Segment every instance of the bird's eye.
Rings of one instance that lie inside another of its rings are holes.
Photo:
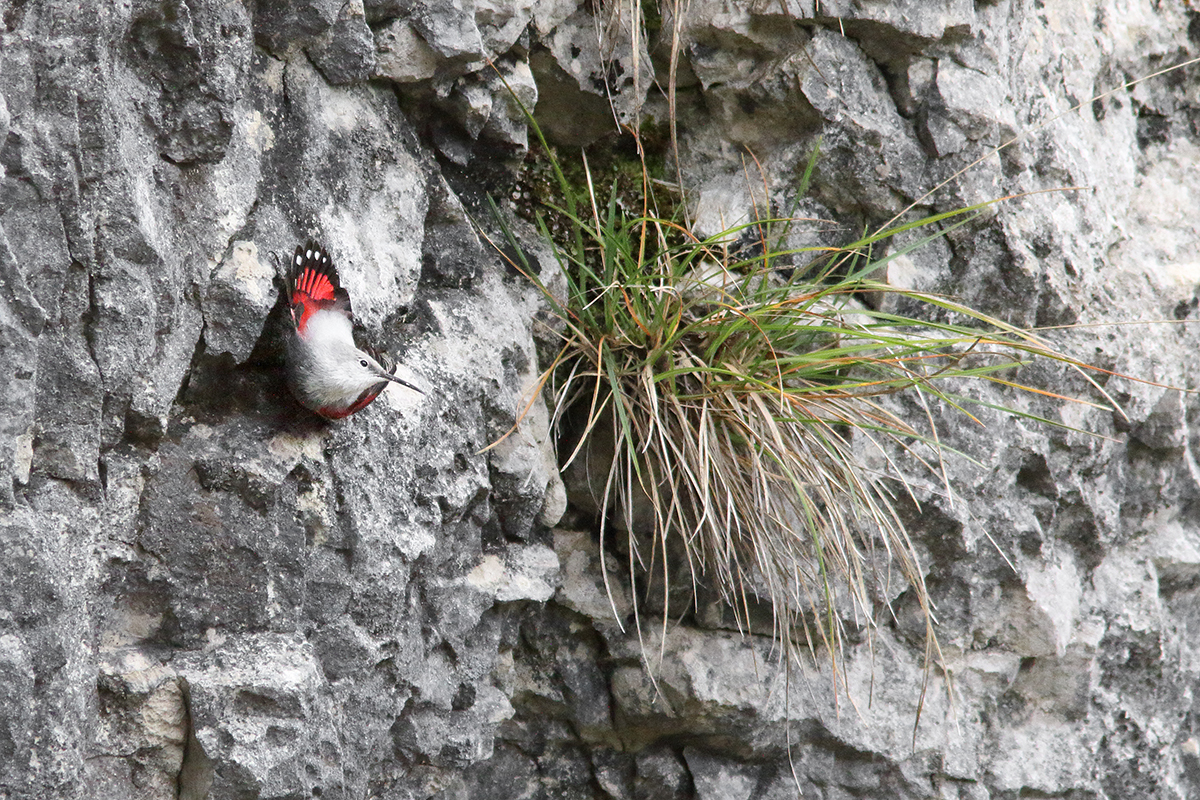
[[[369,368],[368,362],[364,359],[363,359],[361,360],[360,361],[360,365],[365,368]]]

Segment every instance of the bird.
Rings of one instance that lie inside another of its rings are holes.
[[[291,262],[289,307],[291,323],[287,333],[286,374],[288,387],[301,405],[327,419],[343,419],[365,408],[393,381],[423,395],[422,390],[394,375],[395,367],[390,360],[368,349],[358,348],[353,337],[353,315],[348,291],[340,285],[339,275],[326,249],[314,240],[296,248]]]

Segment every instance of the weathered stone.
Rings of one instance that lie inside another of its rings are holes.
[[[367,24],[361,0],[352,0],[341,7],[337,21],[323,34],[320,43],[311,48],[309,52],[318,68],[329,82],[336,85],[346,84],[368,80],[374,73],[376,58],[375,40]]]
[[[718,758],[694,748],[685,748],[684,755],[693,779],[697,800],[750,800],[757,795],[756,789],[759,782],[759,769],[730,760]]]
[[[265,41],[272,52],[281,55],[297,43],[306,43],[325,33],[336,24],[343,4],[334,0],[308,0],[298,3],[287,2],[283,0],[267,0],[256,8],[254,24],[256,38]]]
[[[102,728],[97,744],[101,752],[119,763],[128,763],[128,777],[119,790],[125,796],[133,797],[139,789],[152,796],[167,796],[176,787],[183,764],[189,729],[189,721],[182,683],[177,673],[168,666],[156,663],[137,650],[111,652],[109,661],[102,666],[97,682]],[[133,753],[127,762],[124,756]]]
[[[527,145],[527,114],[534,110],[538,101],[538,90],[528,63],[524,61],[492,63],[495,69],[476,74],[477,81],[459,80],[451,101],[457,101],[457,114],[471,139],[482,137],[496,144],[506,144],[524,150]]]
[[[441,59],[451,63],[480,61],[484,55],[482,38],[476,21],[473,1],[459,4],[431,2],[424,0],[415,0],[409,14],[409,19],[416,30]]]
[[[628,754],[612,750],[597,748],[591,754],[593,772],[596,781],[605,797],[615,800],[633,800],[634,758]]]
[[[210,652],[189,654],[178,666],[187,686],[188,708],[197,743],[212,766],[212,795],[231,796],[254,791],[266,795],[311,794],[313,789],[343,792],[342,775],[338,765],[340,744],[334,734],[335,710],[323,689],[323,680],[310,648],[293,638],[270,635],[214,641]]]
[[[524,599],[544,602],[554,595],[559,571],[559,562],[553,550],[539,545],[508,547],[504,560],[492,555],[486,555],[480,564],[467,575],[467,581],[474,587],[495,597],[496,601],[505,602]]]
[[[627,620],[633,606],[627,587],[619,577],[621,573],[611,557],[603,567],[609,573],[604,576],[593,537],[588,532],[554,529],[554,547],[563,570],[562,581],[557,600],[566,607],[596,621]]]
[[[553,463],[553,449],[548,422],[543,409],[534,407],[512,432],[491,451],[489,462],[490,479],[494,487],[496,509],[505,536],[512,540],[526,540],[537,528],[557,524],[564,510],[558,503],[564,492],[557,470],[548,475],[530,470],[530,465],[538,466]],[[531,514],[531,498],[544,498],[542,505]],[[539,453],[540,457],[531,459],[533,453]]]
[[[385,78],[402,84],[431,79],[442,65],[441,57],[420,35],[406,19],[396,19],[389,24],[374,31],[376,55],[373,77]]]
[[[233,243],[229,254],[213,272],[203,304],[206,319],[205,338],[207,349],[214,353],[230,353],[239,364],[249,357],[262,331],[262,321],[269,313],[276,300],[276,292],[273,280],[276,273],[274,267],[264,262],[256,244],[250,241],[238,241]]]
[[[99,478],[101,419],[103,396],[100,373],[89,351],[84,319],[88,312],[88,276],[81,268],[70,272],[59,303],[60,318],[40,339],[39,363],[63,365],[57,369],[40,369],[38,392],[38,430],[33,442],[33,468],[64,480],[95,483]]]
[[[588,92],[581,92],[575,79],[559,65],[549,51],[537,49],[530,54],[530,66],[539,90],[539,106],[535,111],[536,118],[545,135],[552,141],[568,147],[584,146],[603,136],[611,134],[614,130],[611,109],[601,95]]]
[[[0,692],[0,753],[3,758],[3,767],[0,771],[0,779],[8,785],[20,785],[32,782],[30,759],[36,752],[33,741],[36,729],[36,710],[29,704],[34,692],[34,664],[23,641],[14,634],[7,634],[0,638],[0,662],[7,678]]]
[[[619,124],[633,124],[638,117],[653,78],[644,32],[626,10],[615,5],[590,10],[581,8],[553,29],[543,29],[542,42],[545,49],[536,50],[529,61],[538,87],[539,101],[536,116],[543,131],[552,141],[571,146],[581,146],[614,131]]]
[[[636,772],[634,797],[638,800],[676,800],[691,796],[692,792],[692,781],[686,765],[676,753],[666,750],[647,749],[636,755]]]
[[[887,7],[836,0],[830,3],[820,2],[819,10],[822,15],[833,20],[843,19],[854,22],[865,21],[876,23],[882,28],[893,30],[898,34],[920,37],[926,39],[940,39],[952,30],[965,27],[973,21],[973,7],[964,0],[943,0],[933,3],[910,1],[888,4]]]
[[[321,631],[314,643],[314,650],[322,671],[327,679],[332,682],[344,678],[353,677],[358,673],[375,666],[383,657],[377,643],[351,621],[343,617],[336,624]]]
[[[252,42],[249,16],[241,6],[180,0],[163,4],[135,3],[128,34],[130,66],[158,90],[155,124],[159,131],[158,149],[162,158],[181,166],[222,161],[233,130],[233,108],[242,90]]]

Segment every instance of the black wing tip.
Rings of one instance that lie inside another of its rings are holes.
[[[340,281],[337,269],[333,263],[328,250],[316,240],[308,239],[305,244],[297,246],[293,256],[291,265],[292,269],[293,283],[307,270],[312,270],[328,277],[336,290],[340,289]]]

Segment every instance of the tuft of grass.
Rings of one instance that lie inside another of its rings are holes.
[[[1083,367],[1034,335],[943,297],[889,286],[880,279],[887,263],[972,220],[983,204],[890,227],[838,249],[788,250],[784,245],[790,220],[759,220],[701,240],[680,223],[654,214],[652,183],[643,170],[642,209],[629,211],[614,187],[597,187],[584,156],[582,185],[573,184],[550,156],[563,205],[553,208],[557,236],[539,219],[542,234],[552,245],[567,286],[565,296],[556,297],[526,263],[515,238],[505,229],[515,266],[540,287],[560,324],[561,345],[538,385],[548,389],[560,435],[571,420],[576,432],[559,457],[564,470],[579,458],[604,464],[596,477],[601,536],[625,535],[631,584],[651,573],[662,575],[665,627],[672,557],[682,553],[694,583],[707,582],[733,610],[740,629],[750,630],[752,598],[765,599],[773,611],[773,635],[792,652],[799,641],[828,654],[837,686],[839,658],[851,619],[868,630],[887,603],[887,582],[900,575],[925,616],[927,666],[939,661],[934,616],[918,555],[896,510],[897,498],[911,491],[890,456],[897,446],[922,458],[935,473],[944,450],[931,421],[918,428],[880,402],[887,394],[910,393],[922,404],[945,402],[973,420],[960,387],[979,380],[1066,400],[1018,381],[1013,369],[1037,357]],[[922,238],[884,257],[871,256],[881,241],[909,231],[928,231]],[[890,313],[862,302],[869,296],[900,296],[921,315]],[[635,624],[641,637],[641,606],[635,590]]]
[[[701,240],[679,223],[687,204],[664,216],[654,202],[641,146],[641,210],[615,182],[598,189],[585,159],[569,181],[527,108],[525,113],[545,155],[562,203],[549,203],[555,235],[541,216],[538,226],[555,253],[568,290],[559,298],[532,271],[511,231],[505,230],[513,265],[539,286],[560,323],[561,346],[538,385],[549,389],[564,469],[580,458],[603,463],[598,502],[601,538],[622,526],[629,555],[630,586],[654,571],[662,575],[662,626],[668,625],[673,556],[685,558],[693,583],[710,582],[733,611],[740,628],[750,630],[752,597],[766,599],[774,614],[774,635],[792,658],[800,641],[827,651],[837,699],[840,656],[851,618],[874,626],[878,611],[888,611],[892,570],[901,576],[924,615],[926,674],[913,730],[914,746],[930,670],[941,661],[932,606],[918,556],[895,509],[898,496],[914,494],[890,456],[898,448],[922,458],[935,474],[946,452],[928,411],[919,427],[881,404],[883,396],[905,392],[921,406],[944,402],[978,424],[967,409],[974,403],[1062,428],[1061,423],[971,397],[971,382],[982,381],[1064,402],[1095,404],[1018,382],[1018,367],[1038,358],[1063,363],[1079,371],[1112,408],[1121,409],[1087,373],[1105,371],[1067,357],[1031,330],[1022,330],[944,297],[890,287],[882,281],[887,263],[970,221],[986,207],[1010,197],[897,225],[899,220],[978,163],[1093,101],[1200,61],[1197,57],[1114,87],[1006,141],[931,189],[873,234],[834,250],[788,250],[783,243],[792,219],[756,221]],[[683,8],[676,2],[671,7],[667,140],[674,153],[676,188],[683,186],[676,134],[676,79]],[[873,246],[909,231],[930,231],[917,242],[884,258],[873,258]],[[641,609],[635,588],[633,617],[641,640]],[[818,156],[814,153],[802,182],[801,195]],[[879,311],[895,305],[910,310],[903,315]],[[603,579],[615,609],[607,570]]]

